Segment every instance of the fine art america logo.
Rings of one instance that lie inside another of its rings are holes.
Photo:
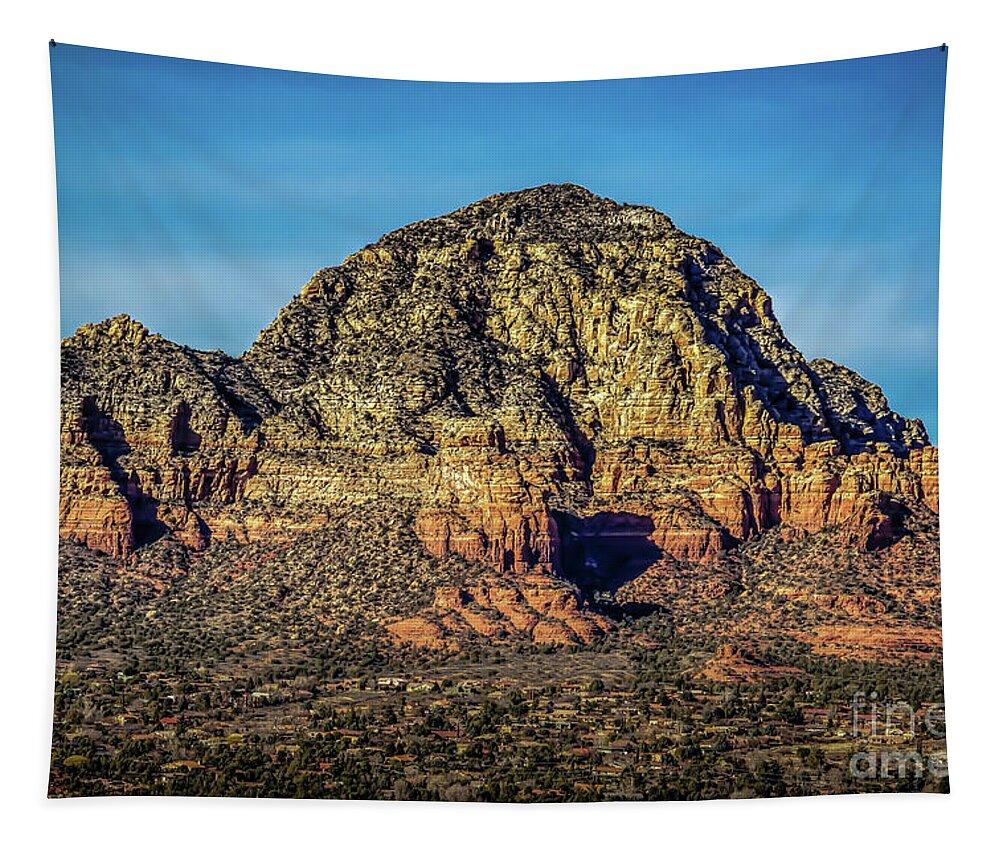
[[[867,739],[872,749],[854,752],[849,765],[852,777],[860,780],[921,778],[926,774],[939,779],[948,777],[947,752],[942,748],[928,753],[921,749],[902,750],[898,748],[899,743],[915,741],[920,726],[933,740],[942,741],[946,736],[944,703],[932,704],[921,712],[905,701],[879,702],[877,692],[866,693],[858,690],[852,698],[852,736]]]

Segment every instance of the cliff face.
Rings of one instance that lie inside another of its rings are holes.
[[[897,540],[902,516],[917,508],[937,509],[937,456],[922,425],[892,412],[880,390],[851,371],[825,360],[807,362],[783,334],[766,293],[710,243],[683,233],[663,213],[599,198],[579,187],[565,184],[494,196],[446,216],[404,227],[313,277],[242,358],[193,351],[164,340],[123,316],[83,328],[63,343],[62,536],[120,558],[165,535],[198,552],[216,541],[286,541],[325,524],[333,511],[389,498],[413,508],[413,529],[433,556],[456,554],[514,574],[571,574],[587,564],[619,578],[665,558],[704,563],[776,526],[786,538],[836,526],[849,545],[873,550]]]

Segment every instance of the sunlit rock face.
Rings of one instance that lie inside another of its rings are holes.
[[[389,498],[410,510],[414,530],[430,554],[483,561],[504,573],[567,576],[589,595],[605,592],[664,559],[704,563],[776,526],[792,538],[836,526],[853,547],[870,548],[892,544],[902,512],[937,505],[937,456],[921,423],[894,414],[878,387],[828,360],[808,362],[785,337],[766,292],[707,241],[684,233],[656,209],[618,204],[573,185],[549,186],[486,198],[447,216],[406,226],[314,276],[241,358],[179,347],[123,316],[83,328],[63,342],[61,535],[122,559],[158,537],[173,536],[196,552],[218,541],[290,541],[327,523],[333,511]],[[429,642],[439,628],[414,623],[409,631]]]

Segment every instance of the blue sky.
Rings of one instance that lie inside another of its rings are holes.
[[[573,182],[622,202],[649,204],[664,211],[683,229],[711,240],[769,292],[788,337],[808,357],[831,357],[881,385],[897,411],[921,418],[937,437],[937,307],[941,141],[946,54],[937,48],[871,58],[738,72],[605,81],[517,84],[426,83],[316,75],[165,58],[60,44],[51,51],[58,183],[62,334],[117,313],[129,313],[156,332],[192,347],[242,353],[311,275],[397,227],[452,210],[486,195],[551,182]]]

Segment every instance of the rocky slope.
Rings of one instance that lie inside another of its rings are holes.
[[[83,328],[63,343],[61,536],[126,562],[145,546],[169,538],[191,553],[258,542],[284,546],[335,523],[339,512],[393,500],[412,509],[411,528],[429,555],[494,567],[479,587],[441,592],[424,617],[394,627],[401,640],[444,641],[476,622],[478,610],[537,640],[584,641],[612,627],[594,612],[577,615],[582,599],[527,600],[549,577],[571,579],[591,603],[676,565],[701,566],[710,574],[719,557],[774,530],[783,541],[828,531],[850,550],[879,551],[907,536],[907,516],[937,509],[937,455],[921,423],[894,414],[879,388],[826,359],[808,362],[784,336],[767,294],[708,241],[684,234],[661,212],[596,197],[583,188],[564,184],[493,196],[445,216],[403,227],[312,278],[242,358],[187,349],[156,336],[125,316]],[[489,636],[493,628],[480,619],[474,631]]]

